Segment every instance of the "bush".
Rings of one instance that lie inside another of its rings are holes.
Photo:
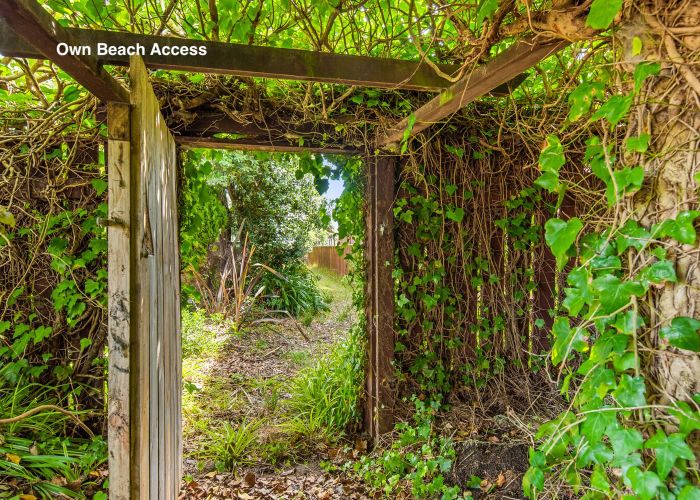
[[[303,265],[288,267],[283,273],[268,273],[263,279],[268,306],[274,310],[285,311],[294,317],[298,317],[305,314],[315,314],[319,312],[330,310],[317,285],[318,278]]]
[[[329,439],[337,438],[350,426],[359,422],[361,415],[358,403],[362,392],[364,377],[363,362],[363,329],[359,326],[355,326],[346,340],[336,345],[330,353],[311,367],[301,372],[291,385],[291,396],[287,403],[292,418],[286,425],[290,431],[309,437],[320,435]]]

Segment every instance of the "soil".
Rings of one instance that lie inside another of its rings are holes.
[[[473,497],[478,498],[523,499],[521,485],[522,477],[529,467],[528,458],[528,445],[521,443],[497,443],[473,441],[467,441],[456,444],[457,457],[452,473],[452,481],[457,484],[465,490],[472,486]],[[475,476],[480,478],[480,488],[476,489],[470,484],[470,479]]]

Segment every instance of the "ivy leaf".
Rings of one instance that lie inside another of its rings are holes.
[[[591,118],[592,122],[601,119],[606,119],[611,125],[611,129],[615,127],[623,117],[627,115],[633,100],[633,94],[628,94],[626,95],[615,95],[611,97],[595,112]]]
[[[627,248],[632,247],[639,251],[643,249],[648,243],[651,237],[650,233],[646,229],[642,227],[635,220],[628,220],[623,227],[618,230],[616,241],[618,255],[622,254]]]
[[[646,61],[639,63],[635,69],[634,76],[634,85],[635,93],[638,93],[645,79],[649,76],[658,74],[660,70],[660,64],[657,62],[653,62]]]
[[[615,398],[622,407],[634,407],[647,405],[646,404],[645,394],[646,390],[643,376],[633,377],[626,374],[623,374],[617,388],[613,393]]]
[[[581,432],[592,445],[600,441],[608,428],[617,424],[615,411],[610,411],[608,407],[603,407],[601,411],[597,411],[587,414],[585,419],[581,427]]]
[[[692,485],[685,485],[677,496],[677,500],[696,500],[700,499],[700,489]]]
[[[558,173],[554,172],[544,172],[533,182],[537,185],[541,187],[551,193],[557,192],[560,184],[559,179]]]
[[[656,469],[659,476],[662,480],[666,478],[673,467],[677,459],[694,460],[695,456],[685,441],[684,436],[679,433],[674,433],[668,436],[661,430],[657,430],[656,434],[646,441],[645,447],[655,449],[656,463]]]
[[[557,173],[564,164],[565,162],[565,158],[562,145],[558,137],[553,135],[548,135],[546,139],[546,145],[539,155],[539,163],[540,167],[543,172],[552,172]]]
[[[567,318],[563,317],[557,317],[554,322],[552,330],[556,340],[551,352],[552,364],[557,365],[566,359],[572,350],[582,352],[587,349],[587,343],[585,339],[583,330],[577,327],[572,329]]]
[[[538,467],[530,467],[523,477],[522,486],[524,494],[529,498],[533,498],[533,494],[544,489],[544,472]]]
[[[457,188],[457,186],[453,184],[448,184],[445,188],[446,193],[451,196],[452,195],[456,192]]]
[[[589,111],[593,102],[594,98],[602,98],[604,95],[604,84],[601,82],[582,82],[569,96],[568,101],[570,106],[570,110],[568,116],[568,120],[572,122],[580,118]]]
[[[108,186],[107,182],[103,179],[97,178],[91,180],[91,184],[94,189],[95,189],[97,196],[101,196],[106,190]]]
[[[674,402],[675,408],[669,408],[667,412],[678,420],[680,433],[686,435],[693,431],[693,430],[700,429],[700,412],[693,410],[688,403],[681,401]]]
[[[673,263],[667,260],[661,260],[647,267],[640,271],[639,278],[643,281],[651,282],[657,284],[668,282],[677,283],[677,277]]]
[[[573,288],[565,288],[566,297],[563,301],[563,305],[573,317],[578,314],[584,306],[589,304],[593,301],[593,296],[589,288],[590,274],[585,267],[578,267],[570,272],[567,277],[567,281]]]
[[[610,429],[607,433],[611,445],[616,456],[622,457],[642,448],[644,440],[641,432],[636,429],[617,428],[619,429]]]
[[[477,12],[476,22],[480,27],[486,18],[491,19],[492,15],[497,11],[498,7],[498,0],[482,0],[479,5]]]
[[[660,338],[668,342],[671,346],[700,353],[700,337],[697,332],[700,328],[700,321],[694,319],[689,317],[677,317],[672,320],[670,325],[662,328],[659,333]]]
[[[591,5],[589,13],[587,17],[586,24],[594,29],[605,29],[609,27],[622,6],[622,0],[594,0]]]
[[[650,139],[650,134],[643,134],[637,137],[630,137],[626,139],[624,143],[627,150],[631,152],[643,153],[647,151]]]
[[[87,338],[83,338],[81,339],[80,340],[80,350],[81,352],[85,350],[87,348],[93,344],[92,339]]]
[[[604,493],[609,494],[610,490],[610,485],[604,468],[600,465],[596,465],[592,474],[590,482],[592,488],[600,492]]]
[[[669,236],[682,243],[691,245],[695,243],[697,234],[693,224],[695,219],[700,215],[700,211],[695,210],[681,211],[675,219],[666,220],[659,224],[655,225],[652,229],[652,234],[660,238]]]
[[[52,327],[42,326],[37,328],[33,331],[34,335],[34,343],[35,345],[42,341],[50,336],[52,332]]]
[[[661,481],[656,473],[649,471],[644,472],[636,466],[629,468],[625,476],[631,487],[641,500],[650,500],[656,496],[657,489],[663,486]]]
[[[545,224],[545,239],[557,261],[557,268],[561,270],[568,259],[566,253],[575,241],[579,233],[583,227],[583,223],[577,218],[573,218],[568,221],[564,221],[558,218],[551,218]]]
[[[627,167],[613,172],[614,182],[607,181],[606,197],[610,206],[612,206],[625,195],[633,193],[639,190],[644,180],[644,171],[642,167],[636,167],[631,169]]]
[[[611,274],[607,274],[593,280],[592,284],[592,288],[596,291],[601,304],[601,313],[608,314],[618,310],[630,303],[630,297],[634,295],[639,297],[645,293],[645,289],[640,283],[632,281],[623,281],[619,278]]]
[[[455,222],[461,223],[463,219],[465,214],[464,210],[460,206],[455,208],[448,208],[445,213],[446,217]]]

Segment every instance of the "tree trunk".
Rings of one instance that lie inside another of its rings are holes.
[[[639,105],[632,110],[628,135],[634,137],[647,132],[651,137],[649,150],[642,158],[625,157],[626,163],[641,162],[645,170],[645,187],[627,207],[627,214],[634,210],[634,216],[648,228],[654,224],[675,217],[682,211],[700,209],[698,196],[700,164],[700,84],[696,75],[700,56],[700,6],[696,1],[667,2],[665,8],[647,8],[646,13],[625,24],[618,34],[622,44],[621,53],[623,66],[631,71],[640,59],[660,61],[661,71],[658,76],[647,79],[638,99]],[[686,316],[700,319],[700,251],[697,244],[685,245],[667,238],[667,258],[675,264],[678,280],[652,292],[648,311],[651,343],[654,348],[650,366],[642,366],[643,370],[651,372],[663,401],[687,400],[700,390],[700,356],[696,353],[662,346],[658,331],[675,317]],[[635,37],[643,43],[642,54],[635,57],[633,49]]]

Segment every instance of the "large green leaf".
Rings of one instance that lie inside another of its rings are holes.
[[[700,352],[700,337],[697,332],[700,328],[700,321],[694,319],[689,317],[677,317],[672,320],[670,325],[664,327],[659,331],[660,338],[666,341],[671,345],[675,347],[696,352]]]
[[[650,500],[656,497],[656,492],[663,484],[655,472],[647,471],[643,471],[635,466],[629,468],[625,476],[633,490],[641,500]]]
[[[611,445],[616,456],[624,456],[629,454],[642,448],[644,440],[641,432],[636,429],[617,428],[608,430],[607,434]]]
[[[575,241],[579,233],[583,227],[581,220],[577,218],[573,218],[568,221],[564,221],[558,218],[554,218],[548,220],[545,224],[545,239],[556,259],[558,269],[562,269],[568,259],[566,253]]]
[[[694,226],[694,220],[700,215],[700,211],[695,210],[681,211],[675,219],[668,219],[656,225],[652,228],[652,234],[656,237],[661,238],[669,236],[681,243],[692,245],[694,244],[697,236]]]
[[[675,464],[677,459],[694,460],[695,457],[691,449],[685,441],[685,437],[679,433],[675,433],[668,436],[661,430],[659,429],[656,434],[647,440],[645,444],[645,448],[650,448],[655,450],[656,462],[656,469],[659,476],[662,480],[666,478]]]
[[[615,398],[622,407],[637,407],[646,405],[645,393],[646,389],[644,379],[643,377],[632,377],[626,374],[623,374],[617,388],[613,394]]]
[[[551,355],[553,364],[557,365],[567,358],[570,352],[575,351],[583,352],[587,347],[583,329],[576,327],[571,329],[568,318],[562,317],[557,317],[554,322],[552,331],[555,337],[555,342],[552,348]]]
[[[610,124],[612,130],[627,114],[633,101],[633,94],[629,94],[625,95],[615,95],[611,97],[595,112],[591,118],[591,120],[595,121],[599,119],[606,119]]]
[[[622,0],[594,0],[591,5],[589,13],[587,17],[586,24],[595,29],[605,29],[609,27],[622,6]]]
[[[632,281],[623,281],[619,278],[611,274],[607,274],[593,280],[592,285],[593,290],[597,293],[599,301],[601,305],[601,313],[606,314],[614,312],[622,308],[629,303],[632,296],[640,296],[645,293],[645,289],[640,283]]]
[[[481,1],[478,7],[476,21],[477,25],[481,25],[486,18],[490,19],[493,15],[498,9],[498,0],[481,0]]]
[[[601,82],[583,82],[570,94],[568,99],[570,107],[568,118],[571,121],[575,121],[589,111],[593,102],[594,98],[602,98],[604,95],[604,84]]]

